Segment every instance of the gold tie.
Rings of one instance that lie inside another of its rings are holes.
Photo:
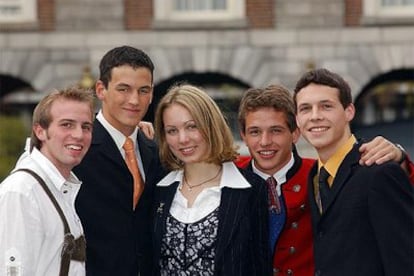
[[[132,175],[134,180],[133,195],[133,209],[135,209],[136,204],[137,204],[142,193],[144,189],[144,185],[138,166],[133,142],[131,138],[127,137],[126,136],[126,140],[123,146],[123,148],[125,151],[125,161],[129,170],[130,171]]]

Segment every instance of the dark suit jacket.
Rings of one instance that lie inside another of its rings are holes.
[[[391,275],[414,275],[414,198],[413,189],[406,175],[397,163],[391,162],[382,165],[360,166],[358,162],[360,155],[358,151],[359,146],[357,143],[340,166],[331,188],[326,211],[320,216],[314,197],[314,187],[312,181],[317,172],[317,164],[315,164],[310,174],[308,185],[311,205],[314,240],[315,275],[342,275],[346,276]]]
[[[271,263],[268,239],[268,226],[266,185],[262,179],[253,173],[245,171],[243,174],[252,186],[252,188],[246,189],[232,189],[227,187],[222,189],[221,201],[219,209],[219,219],[218,234],[215,252],[215,275],[232,276],[240,276],[244,275],[249,276],[262,276],[271,275]],[[177,182],[167,187],[157,187],[156,190],[154,215],[155,219],[154,224],[154,275],[159,275],[159,262],[161,242],[165,232],[165,223],[173,199],[179,183]]]
[[[154,187],[164,174],[159,161],[157,146],[152,140],[148,140],[142,133],[138,132],[138,144],[143,163],[146,178],[144,191],[134,211],[132,209],[133,179],[120,152],[112,138],[99,121],[95,119],[91,147],[82,162],[73,171],[83,182],[76,201],[76,208],[84,228],[87,245],[87,258],[86,265],[87,275],[99,276],[106,275],[134,276],[138,275],[138,271],[143,275],[150,275],[152,255],[151,250],[151,226],[152,222],[150,213],[152,204]]]

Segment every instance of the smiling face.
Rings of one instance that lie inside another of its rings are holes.
[[[296,95],[297,113],[297,123],[303,136],[318,152],[319,157],[324,161],[328,159],[351,135],[349,123],[353,119],[355,112],[353,103],[344,108],[339,100],[339,93],[338,89],[328,86],[311,83],[299,90]]]
[[[102,81],[98,81],[96,85],[96,93],[98,97],[102,102],[102,111],[105,118],[111,125],[120,131],[126,136],[130,135],[145,115],[152,100],[153,94],[152,79],[152,75],[149,69],[144,67],[139,67],[135,69],[128,65],[114,67],[111,72],[111,78],[106,88]]]
[[[194,119],[186,108],[178,104],[172,104],[165,109],[162,115],[165,131],[165,140],[169,148],[175,157],[182,161],[184,164],[188,164],[202,162],[207,157],[208,151],[208,144],[202,135]]]
[[[59,171],[65,178],[69,177],[71,171],[73,167],[79,164],[89,148],[91,142],[92,130],[92,111],[88,103],[64,99],[58,99],[52,103],[50,110],[51,121],[47,129],[42,128],[39,124],[34,125],[33,130],[36,135],[41,142],[40,151],[56,166]]]
[[[296,129],[295,131],[291,132],[288,126],[285,113],[281,111],[277,111],[271,107],[263,107],[255,110],[247,112],[245,118],[245,132],[241,132],[241,136],[255,162],[255,166],[261,171],[272,176],[275,173],[288,163],[291,157],[292,147],[294,143],[296,143],[299,137],[299,131]]]

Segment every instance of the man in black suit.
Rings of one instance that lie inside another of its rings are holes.
[[[360,157],[359,148],[362,142],[355,138],[350,129],[350,121],[354,118],[355,110],[352,100],[350,87],[342,77],[325,69],[317,69],[308,72],[297,82],[294,95],[297,122],[303,136],[317,151],[319,159],[311,171],[308,184],[314,240],[315,275],[414,275],[414,191],[407,177],[397,162],[388,162],[382,165],[362,166],[357,163]]]
[[[158,150],[154,142],[144,136],[137,126],[147,111],[153,96],[153,76],[154,66],[151,60],[143,51],[127,46],[121,46],[113,49],[106,53],[100,63],[100,76],[95,86],[96,93],[102,104],[102,108],[97,115],[94,123],[91,147],[82,162],[74,170],[83,183],[76,201],[76,208],[84,228],[87,245],[87,256],[86,267],[87,275],[118,275],[123,276],[150,275],[152,255],[151,248],[151,221],[150,210],[152,202],[154,186],[164,174],[158,156]],[[127,137],[132,138],[139,170],[144,184],[140,186],[141,190],[134,195],[134,178],[125,161],[125,153],[123,146]]]

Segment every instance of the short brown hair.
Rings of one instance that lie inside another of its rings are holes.
[[[219,108],[212,98],[207,95],[204,91],[197,87],[187,84],[173,85],[164,97],[160,101],[157,107],[155,118],[155,128],[156,136],[159,146],[159,150],[161,162],[170,170],[181,169],[183,166],[182,162],[173,155],[166,142],[164,125],[162,116],[165,110],[173,104],[177,104],[182,106],[188,110],[196,123],[201,134],[209,146],[209,151],[206,157],[205,161],[209,163],[221,164],[222,162],[235,160],[238,155],[237,151],[231,131],[224,117]]]
[[[288,90],[284,87],[280,85],[270,85],[264,88],[251,88],[247,90],[244,94],[242,98],[239,106],[238,119],[239,127],[242,133],[245,133],[246,121],[246,117],[247,113],[251,111],[255,111],[261,108],[266,107],[272,108],[277,111],[284,113],[287,119],[287,124],[291,132],[295,131],[297,128],[295,114],[295,106],[293,101],[292,96]]]
[[[51,115],[51,107],[54,102],[59,99],[63,99],[76,101],[85,103],[89,104],[91,112],[91,118],[94,119],[94,95],[92,90],[88,89],[84,89],[80,87],[76,86],[72,86],[62,90],[56,90],[46,96],[39,102],[35,108],[33,113],[32,126],[39,125],[44,129],[48,128],[53,119]],[[42,143],[37,137],[34,131],[32,129],[31,138],[31,145],[30,150],[34,147],[41,149]]]
[[[344,109],[348,107],[352,102],[352,98],[351,89],[348,83],[339,75],[328,70],[324,68],[320,68],[312,70],[305,73],[298,81],[294,90],[294,100],[295,106],[297,106],[296,97],[300,90],[305,87],[312,83],[327,86],[338,89],[339,93],[338,97],[340,102]]]

